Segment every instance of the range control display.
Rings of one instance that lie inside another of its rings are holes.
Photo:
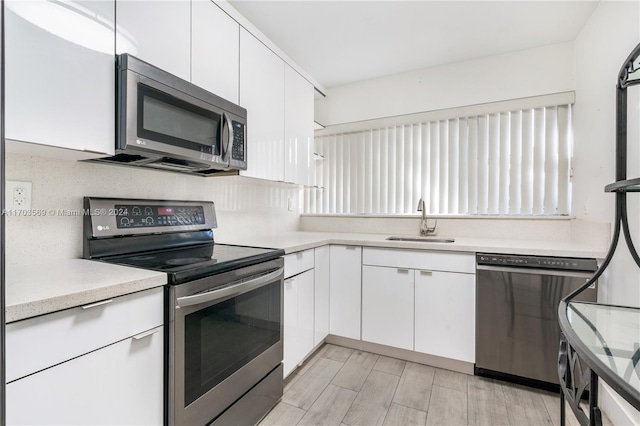
[[[205,224],[204,209],[202,206],[161,206],[139,205],[115,205],[117,228],[167,227],[173,226],[201,225]]]

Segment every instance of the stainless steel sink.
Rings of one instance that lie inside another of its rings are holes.
[[[390,236],[385,240],[394,241],[422,242],[443,243],[451,243],[455,242],[455,239],[451,238],[426,237],[422,237],[416,236],[417,237],[403,236]]]

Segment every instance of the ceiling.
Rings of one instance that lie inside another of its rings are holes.
[[[407,71],[447,64],[550,44],[574,40],[597,5],[597,1],[337,1],[315,1],[229,0],[233,6],[323,86],[329,88],[354,82]]]

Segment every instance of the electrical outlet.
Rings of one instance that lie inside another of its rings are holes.
[[[5,188],[5,209],[10,210],[16,209],[23,210],[31,210],[31,205],[32,183],[30,182],[6,181]]]

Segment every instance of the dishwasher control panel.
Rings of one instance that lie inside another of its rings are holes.
[[[595,259],[540,256],[516,255],[495,254],[485,253],[478,253],[476,259],[478,265],[487,265],[513,267],[547,269],[585,271],[592,272],[597,269],[597,262]]]

